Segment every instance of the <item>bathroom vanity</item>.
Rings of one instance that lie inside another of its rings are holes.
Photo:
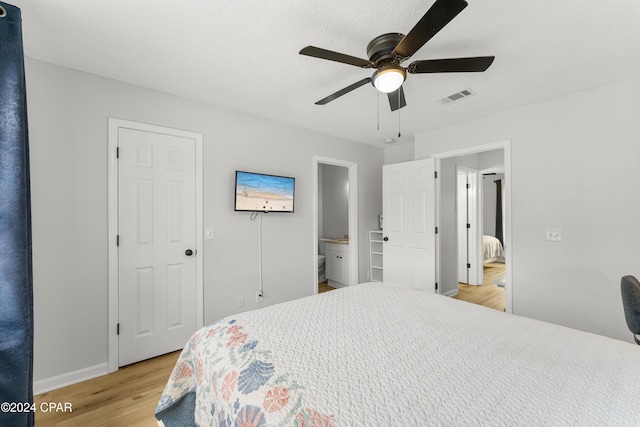
[[[326,277],[328,281],[328,285],[335,287],[343,287],[348,286],[350,274],[349,273],[349,243],[348,239],[322,239],[325,243],[326,265],[325,263],[326,273]]]

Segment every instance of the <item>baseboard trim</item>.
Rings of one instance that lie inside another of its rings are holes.
[[[348,284],[343,283],[339,282],[335,282],[331,280],[327,280],[327,284],[332,287],[337,288],[345,288],[349,286]]]
[[[453,290],[447,292],[441,295],[448,297],[452,297],[458,294],[459,293],[457,289],[453,289]]]
[[[33,393],[36,395],[77,383],[108,374],[108,363],[100,364],[56,376],[41,380],[34,381],[33,386]]]

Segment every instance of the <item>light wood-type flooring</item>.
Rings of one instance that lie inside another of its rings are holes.
[[[469,285],[463,283],[459,283],[459,293],[452,298],[489,307],[501,311],[505,311],[506,305],[506,300],[504,288],[496,285],[493,281],[504,281],[505,268],[505,264],[501,263],[491,263],[484,266],[484,272],[483,285],[479,286]]]
[[[123,367],[113,373],[90,380],[41,394],[34,397],[36,409],[35,420],[35,427],[57,426],[62,427],[79,426],[86,427],[157,427],[154,412],[175,363],[180,353],[179,351]],[[44,412],[40,410],[41,406],[47,408],[49,402],[61,404],[61,410],[66,402],[71,405],[72,412]]]
[[[333,287],[328,285],[326,281],[324,282],[322,282],[318,283],[318,293],[328,292],[329,291],[337,289]]]

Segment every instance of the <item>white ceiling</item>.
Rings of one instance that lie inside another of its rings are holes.
[[[25,54],[29,57],[249,114],[355,141],[381,146],[386,138],[395,138],[398,142],[411,141],[416,133],[471,120],[522,105],[640,75],[640,2],[636,0],[484,0],[468,0],[469,6],[404,64],[420,59],[495,55],[495,61],[485,73],[471,73],[409,75],[404,85],[408,107],[391,113],[386,96],[368,84],[322,107],[313,102],[370,75],[372,71],[297,54],[302,47],[312,45],[367,59],[366,44],[380,34],[391,32],[407,33],[433,4],[433,0],[404,1],[390,0],[365,1],[323,0],[292,1],[150,0],[6,0],[22,9]],[[477,95],[446,106],[438,100],[468,87]],[[403,137],[397,138],[399,123]]]

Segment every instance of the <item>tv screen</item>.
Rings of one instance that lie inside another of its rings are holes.
[[[296,178],[248,172],[236,171],[235,190],[235,211],[262,212],[286,212],[290,213],[294,211],[294,199],[295,179]]]

